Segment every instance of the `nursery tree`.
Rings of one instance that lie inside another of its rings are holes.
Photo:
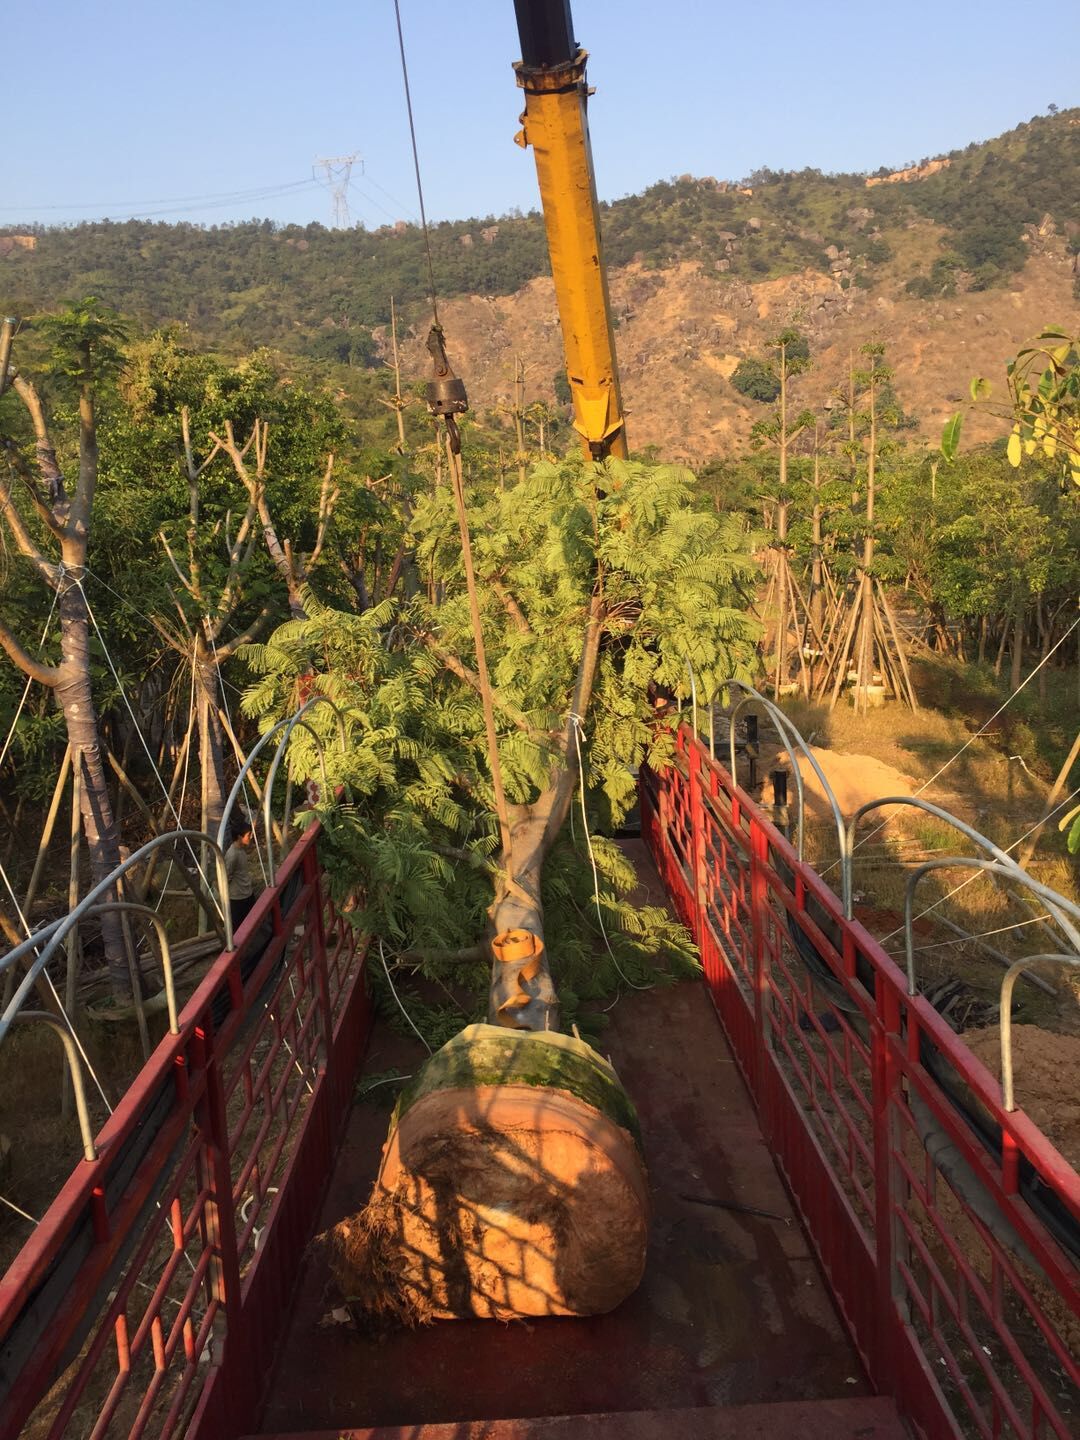
[[[627,813],[635,794],[634,772],[652,743],[653,764],[670,756],[670,738],[651,725],[646,693],[651,682],[674,688],[684,684],[689,663],[706,699],[730,676],[750,674],[753,632],[734,585],[753,570],[740,529],[728,519],[691,508],[691,474],[675,467],[608,460],[605,464],[541,464],[511,489],[470,493],[469,515],[508,824],[495,826],[495,789],[487,750],[458,524],[446,486],[418,502],[413,525],[418,569],[436,578],[430,594],[383,602],[356,616],[309,605],[309,619],[283,625],[265,647],[248,647],[244,655],[266,674],[246,699],[249,713],[284,715],[303,694],[318,689],[349,713],[353,739],[344,757],[327,756],[355,796],[353,834],[343,839],[370,874],[366,919],[377,931],[438,963],[436,951],[461,946],[462,961],[475,958],[485,915],[493,933],[521,927],[543,937],[552,882],[564,900],[571,889],[562,861],[546,869],[566,826],[584,763],[593,813],[612,823]],[[659,913],[644,913],[635,942],[639,964],[664,930]],[[547,1025],[556,1028],[554,995],[549,993]],[[620,926],[610,890],[602,902]]]

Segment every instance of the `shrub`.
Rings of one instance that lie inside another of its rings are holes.
[[[752,357],[747,357],[740,362],[731,377],[731,383],[736,390],[746,397],[765,404],[770,403],[776,399],[780,392],[780,382],[771,364]]]

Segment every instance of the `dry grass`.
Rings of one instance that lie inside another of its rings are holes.
[[[1006,711],[986,735],[972,739],[1000,703],[992,694],[964,693],[964,671],[954,666],[955,674],[936,664],[923,668],[919,679],[926,706],[915,714],[894,703],[861,717],[846,703],[829,713],[824,706],[792,698],[784,706],[806,738],[818,746],[880,760],[916,781],[916,789],[931,780],[922,797],[949,810],[1015,856],[1019,839],[1041,818],[1052,779],[1052,767],[1029,743],[1038,715]],[[1059,948],[1037,924],[1021,924],[1037,913],[1009,899],[993,880],[955,869],[929,873],[918,885],[916,914],[934,907],[916,929],[918,975],[928,983],[957,976],[988,1001],[995,1001],[1004,967],[977,945],[962,942],[934,920],[939,914],[974,934],[1002,931],[986,940],[1011,958]],[[939,857],[976,854],[976,847],[946,824],[926,814],[893,811],[894,819],[877,833],[872,819],[861,828],[853,878],[861,917],[903,964],[902,918],[907,881],[917,863]],[[1048,969],[1045,976],[1061,990],[1057,1001],[1022,983],[1017,992],[1025,1019],[1070,1033],[1080,1033],[1080,977]],[[1034,878],[1074,901],[1080,901],[1077,869],[1052,821],[1044,830],[1028,869]],[[807,857],[817,863],[833,884],[838,884],[835,841],[829,827],[810,826],[807,833]],[[955,714],[929,707],[944,676]],[[763,774],[773,752],[763,724]]]
[[[11,1145],[6,1171],[0,1178],[0,1193],[39,1220],[82,1156],[81,1139],[73,1105],[69,1119],[61,1118],[60,1105],[62,1078],[66,1069],[58,1039],[42,1026],[15,1027],[0,1049],[0,1133],[6,1134]],[[98,1077],[113,1105],[142,1065],[142,1054],[134,1024],[96,1024],[81,1018],[76,1026]],[[0,1204],[0,1274],[6,1269],[28,1237],[31,1226],[7,1207]],[[91,1079],[87,1077],[87,1099],[95,1134],[107,1118],[106,1109]],[[150,1017],[151,1042],[163,1035],[167,1024],[165,1017]]]

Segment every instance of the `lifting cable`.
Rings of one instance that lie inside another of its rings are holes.
[[[400,0],[394,0],[394,5],[404,88],[423,237],[425,246],[434,326],[440,329],[437,305],[436,290],[429,230],[426,214],[418,152],[400,9]]]
[[[624,972],[612,948],[604,922],[600,893],[600,878],[589,828],[586,800],[586,784],[581,745],[582,719],[575,711],[569,715],[569,723],[573,729],[578,767],[578,778],[580,801],[586,844],[594,881],[594,898],[598,923],[609,956],[618,974],[630,989],[641,991],[654,989],[654,983],[646,984],[636,983]],[[571,801],[571,818],[573,815],[573,806]]]
[[[445,421],[447,454],[460,533],[487,747],[503,854],[509,869],[508,884],[513,888],[509,815],[503,784],[492,693],[488,671],[468,520],[464,496],[460,437],[455,416],[466,411],[468,404],[464,384],[452,371],[446,353],[444,337],[438,314],[435,279],[408,73],[399,0],[394,0],[394,5],[411,146],[427,263],[433,324],[426,343],[434,363],[435,378],[427,387],[427,404],[437,426],[440,416]]]

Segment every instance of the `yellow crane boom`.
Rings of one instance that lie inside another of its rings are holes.
[[[534,151],[575,420],[588,454],[596,459],[628,456],[607,278],[602,251],[598,204],[587,119],[586,53],[574,40],[569,0],[514,0],[523,58],[513,66],[526,103],[517,143]]]

